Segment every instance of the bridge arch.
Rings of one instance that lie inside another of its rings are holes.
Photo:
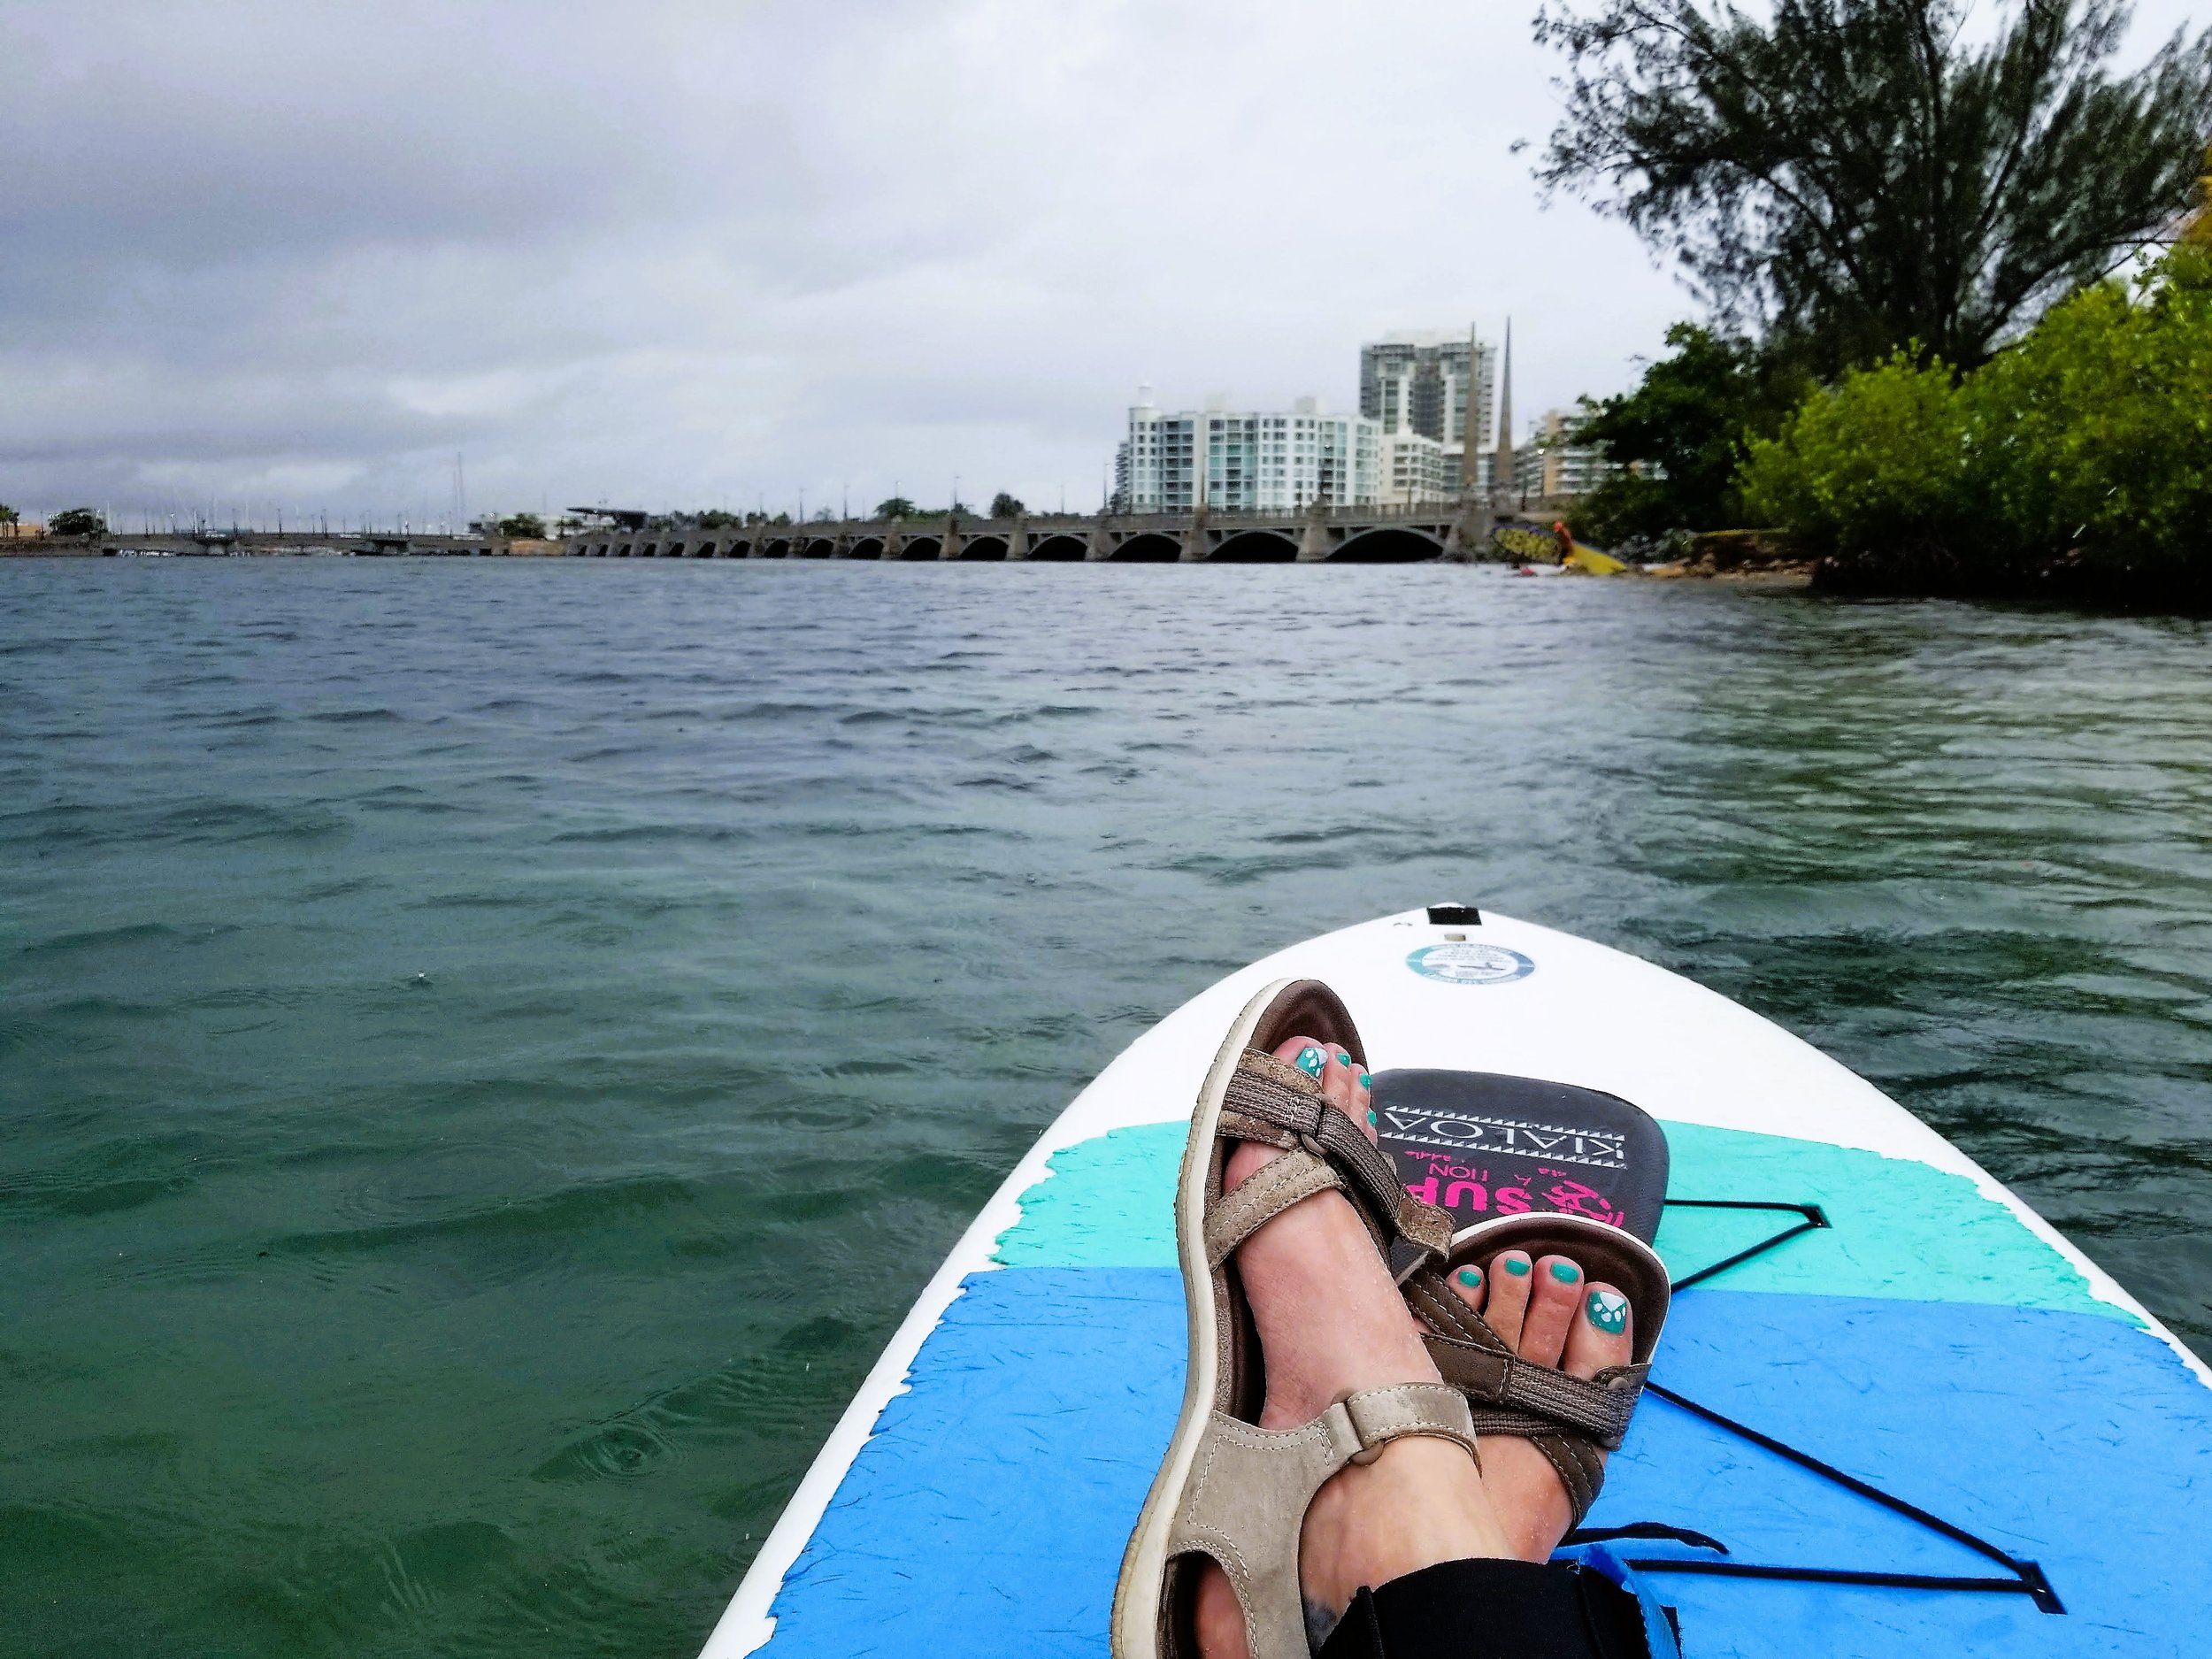
[[[815,537],[804,540],[800,548],[798,556],[808,558],[828,558],[835,556],[835,539],[828,537]]]
[[[725,557],[737,558],[750,557],[754,549],[754,544],[750,539],[736,539],[728,543]]]
[[[1401,526],[1383,526],[1356,533],[1330,553],[1330,562],[1350,564],[1377,564],[1417,562],[1437,558],[1442,553],[1442,543],[1425,533]]]
[[[958,557],[963,561],[981,561],[1005,560],[1009,552],[1008,540],[1002,535],[985,534],[968,537],[962,542]]]
[[[1176,562],[1180,558],[1181,548],[1178,538],[1158,532],[1144,532],[1126,538],[1112,549],[1110,558],[1114,562]]]
[[[883,556],[885,545],[883,538],[876,536],[865,536],[856,540],[849,549],[847,557],[856,559],[880,559]]]
[[[1209,562],[1229,563],[1269,563],[1294,562],[1298,552],[1297,541],[1285,534],[1263,530],[1248,530],[1234,533],[1217,544],[1209,555]]]
[[[1029,557],[1033,561],[1079,562],[1087,558],[1088,548],[1084,538],[1066,534],[1056,534],[1041,537],[1033,542]]]
[[[902,561],[918,561],[936,560],[940,556],[942,540],[936,536],[918,535],[906,539],[900,550],[899,558]]]
[[[772,558],[782,558],[790,556],[793,542],[787,537],[772,537],[766,540],[761,544],[760,556]]]

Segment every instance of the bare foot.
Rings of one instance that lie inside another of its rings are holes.
[[[1279,1430],[1301,1426],[1350,1392],[1404,1382],[1435,1382],[1439,1378],[1363,1222],[1341,1193],[1325,1192],[1307,1198],[1271,1220],[1240,1248],[1234,1260],[1265,1356],[1266,1394],[1260,1425]],[[1462,1447],[1433,1437],[1410,1437],[1389,1442],[1371,1464],[1348,1466],[1324,1485],[1306,1513],[1301,1538],[1300,1572],[1310,1631],[1333,1627],[1361,1586],[1377,1586],[1440,1561],[1515,1555],[1514,1538],[1486,1495],[1484,1479]],[[1248,1632],[1240,1607],[1225,1573],[1208,1562],[1196,1588],[1195,1635],[1202,1659],[1248,1659]],[[1374,1137],[1365,1087],[1341,1048],[1298,1039],[1279,1046],[1277,1056],[1316,1068],[1330,1102]],[[1232,1189],[1279,1154],[1273,1147],[1247,1142],[1230,1154],[1224,1185]]]
[[[1634,1338],[1627,1298],[1610,1284],[1586,1284],[1580,1265],[1564,1256],[1547,1256],[1532,1263],[1525,1250],[1502,1251],[1484,1268],[1463,1267],[1450,1276],[1454,1292],[1471,1308],[1481,1313],[1500,1339],[1523,1358],[1587,1380],[1607,1367],[1629,1363]],[[1524,1561],[1547,1561],[1571,1524],[1571,1506],[1559,1474],[1533,1441],[1515,1435],[1479,1436],[1484,1486],[1511,1542],[1511,1554]]]

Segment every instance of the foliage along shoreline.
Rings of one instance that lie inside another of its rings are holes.
[[[1648,546],[1689,513],[1708,527],[1763,526],[1766,557],[1802,565],[1819,590],[1859,595],[2039,598],[2104,606],[2212,612],[2212,247],[2184,241],[2131,284],[2108,280],[2062,300],[2018,341],[1964,373],[1904,348],[1776,409],[1775,376],[1746,347],[1688,326],[1671,331],[1675,354],[1653,365],[1637,391],[1595,406],[1586,430],[1598,442],[1658,461],[1658,470],[1612,479],[1581,504],[1577,528],[1596,540]]]
[[[1762,528],[1780,534],[1830,592],[2024,595],[2162,608],[2212,609],[2212,28],[2177,33],[2131,70],[2115,66],[2131,21],[2127,0],[2001,0],[1987,28],[1967,30],[1967,0],[1785,0],[1749,12],[1727,0],[1546,0],[1536,35],[1567,57],[1565,112],[1536,172],[1545,186],[1586,197],[1678,264],[1709,320],[1678,326],[1632,392],[1593,403],[1575,437],[1627,467],[1583,500],[1570,524],[1579,535],[1637,554],[1682,547],[1687,533]],[[2130,284],[2112,276],[2162,248],[2165,254]]]

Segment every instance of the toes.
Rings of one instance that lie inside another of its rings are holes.
[[[1570,1374],[1587,1379],[1608,1367],[1629,1363],[1633,1349],[1632,1314],[1626,1296],[1609,1285],[1594,1283],[1588,1286],[1568,1332],[1561,1368]]]
[[[1586,1287],[1579,1265],[1568,1257],[1548,1255],[1537,1262],[1531,1276],[1532,1286],[1517,1350],[1521,1356],[1535,1363],[1555,1366],[1560,1363],[1571,1328],[1580,1314]]]
[[[1371,1079],[1367,1069],[1340,1046],[1332,1045],[1332,1061],[1324,1077],[1325,1090],[1364,1131],[1371,1142],[1379,1141],[1378,1118],[1370,1102],[1369,1089]]]
[[[1369,1074],[1340,1044],[1324,1044],[1299,1036],[1278,1046],[1274,1056],[1298,1066],[1321,1083],[1325,1097],[1360,1125],[1372,1142],[1379,1136],[1368,1094]]]
[[[1453,1270],[1449,1276],[1452,1290],[1460,1301],[1471,1310],[1479,1313],[1483,1307],[1486,1277],[1482,1269],[1471,1262]]]
[[[1487,1281],[1487,1299],[1484,1309],[1485,1319],[1505,1345],[1518,1351],[1532,1288],[1531,1262],[1525,1251],[1509,1250],[1492,1259],[1484,1274]]]

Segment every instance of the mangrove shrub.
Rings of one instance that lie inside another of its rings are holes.
[[[1823,579],[1835,587],[1901,591],[2060,592],[2198,603],[2212,597],[2212,251],[2183,244],[2135,286],[2100,283],[2060,303],[2020,342],[1965,376],[1904,351],[1811,396],[1773,439],[1752,439],[1740,480],[1748,511],[1784,527],[1823,564]]]

